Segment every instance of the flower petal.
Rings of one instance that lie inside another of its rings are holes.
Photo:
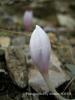
[[[50,55],[51,47],[50,42],[47,35],[46,34],[40,26],[36,25],[36,27],[32,34],[30,41],[30,51],[32,60],[34,64],[38,67],[39,71],[43,73],[47,73],[48,71],[48,67],[50,59]]]

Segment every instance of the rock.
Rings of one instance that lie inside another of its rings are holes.
[[[49,78],[52,82],[55,88],[56,88],[62,84],[70,79],[70,77],[66,74],[64,70],[62,70],[61,65],[61,63],[55,54],[54,51],[51,51],[51,57],[49,67]],[[38,70],[39,69],[35,69],[37,68],[31,64],[33,66],[30,67],[29,74],[29,84],[35,91],[40,92],[48,92],[49,91],[47,86],[42,76]]]
[[[1,36],[0,39],[0,46],[3,47],[8,47],[10,44],[10,38],[8,37]]]
[[[27,68],[25,55],[24,51],[24,47],[18,47],[12,46],[8,48],[7,49],[5,52],[6,61],[7,65],[7,68],[9,72],[10,76],[14,82],[16,84],[20,87],[23,88],[27,86],[28,82],[28,73]]]
[[[50,61],[49,68],[57,71],[62,72],[61,63],[58,58],[52,50],[51,52],[51,56]]]
[[[40,92],[49,92],[49,90],[42,76],[39,71],[35,68],[36,69],[31,68],[33,69],[30,69],[29,76],[29,84],[35,91]],[[50,81],[52,81],[54,87],[56,88],[66,81],[70,79],[71,78],[67,75],[66,74],[63,70],[61,74],[61,72],[57,72],[50,69],[49,72],[49,77]]]
[[[30,37],[29,35],[21,35],[16,37],[15,35],[11,40],[11,45],[18,46],[20,46],[29,45]]]
[[[62,84],[70,79],[70,77],[64,72],[66,71],[63,71],[61,67],[61,63],[55,54],[54,51],[52,51],[51,56],[49,67],[49,77],[53,84],[55,88],[56,88]],[[49,91],[47,86],[42,76],[38,70],[37,70],[35,66],[31,66],[29,73],[29,84],[35,91],[40,92],[48,92]]]
[[[16,38],[16,36],[12,38],[11,41],[11,45],[17,46],[21,46],[25,45],[25,39],[26,41],[25,36],[17,36]]]
[[[75,19],[73,18],[71,17],[73,16],[62,14],[58,14],[57,17],[60,25],[63,26],[64,26],[70,29],[74,29],[75,27]]]
[[[70,44],[71,43],[70,39],[66,38],[66,37],[61,35],[59,38],[59,43],[57,49],[59,51],[57,51],[59,55],[58,55],[60,60],[62,61],[60,62],[67,63],[65,62],[70,63],[74,63],[74,55],[72,47]]]

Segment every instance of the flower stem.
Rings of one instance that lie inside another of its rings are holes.
[[[52,82],[49,80],[49,75],[45,75],[45,74],[43,74],[43,77],[49,89],[52,92],[53,95],[55,95],[55,96],[57,100],[70,100],[70,99],[67,99],[63,97],[55,89]],[[75,100],[74,98],[73,100]],[[71,100],[72,100],[72,99]]]

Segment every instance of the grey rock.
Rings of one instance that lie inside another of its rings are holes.
[[[3,48],[5,48],[9,46],[10,44],[11,39],[9,37],[1,36],[0,39],[0,46]]]
[[[57,17],[60,25],[66,27],[70,29],[74,29],[75,27],[75,19],[71,16],[67,14],[66,15],[64,14],[58,14]]]
[[[28,72],[26,63],[26,59],[24,53],[24,47],[20,47],[12,46],[8,48],[7,49],[5,52],[6,61],[8,70],[11,77],[15,84],[16,84],[20,87],[23,88],[27,86],[28,82]]]
[[[47,85],[39,71],[35,68],[31,68],[29,72],[29,84],[35,91],[40,92],[44,92],[42,93],[47,92],[49,91],[49,89]],[[71,78],[62,70],[62,72],[57,72],[53,70],[49,69],[49,79],[52,83],[55,89],[56,88],[58,87],[66,81],[67,81]]]
[[[25,39],[26,41],[25,36],[18,36],[13,38],[12,37],[11,44],[12,45],[17,46],[21,46],[25,45]]]

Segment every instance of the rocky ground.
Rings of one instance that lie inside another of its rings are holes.
[[[35,66],[33,66],[29,51],[29,46],[30,35],[14,35],[8,34],[10,35],[4,36],[2,35],[0,38],[0,46],[1,44],[0,51],[0,85],[0,95],[1,100],[31,100],[31,99],[35,100],[35,98],[38,100],[42,100],[43,97],[37,94],[45,93],[49,93],[48,87],[47,87],[45,82],[39,71],[37,70]],[[51,60],[51,62],[49,66],[49,77],[50,79],[53,83],[54,87],[60,92],[64,91],[63,89],[64,89],[73,76],[71,75],[72,73],[75,74],[67,67],[72,66],[74,66],[74,61],[73,63],[72,57],[74,57],[74,54],[72,51],[73,54],[72,56],[70,49],[69,51],[69,47],[72,50],[73,48],[67,43],[68,39],[63,36],[62,35],[60,39],[58,39],[55,33],[51,33],[52,32],[48,33],[48,37],[49,36],[52,47]],[[73,44],[74,40],[73,41],[70,37],[70,44]],[[45,96],[45,100],[48,99],[46,95],[43,96]],[[64,40],[62,39],[66,39],[64,45]],[[57,71],[57,66],[60,69],[58,70]],[[48,96],[48,97],[53,98],[53,97]],[[71,89],[70,93],[72,91]],[[26,40],[27,39],[29,40]],[[64,51],[65,50],[67,51]],[[66,68],[68,69],[65,69]],[[62,88],[62,91],[61,90]]]

